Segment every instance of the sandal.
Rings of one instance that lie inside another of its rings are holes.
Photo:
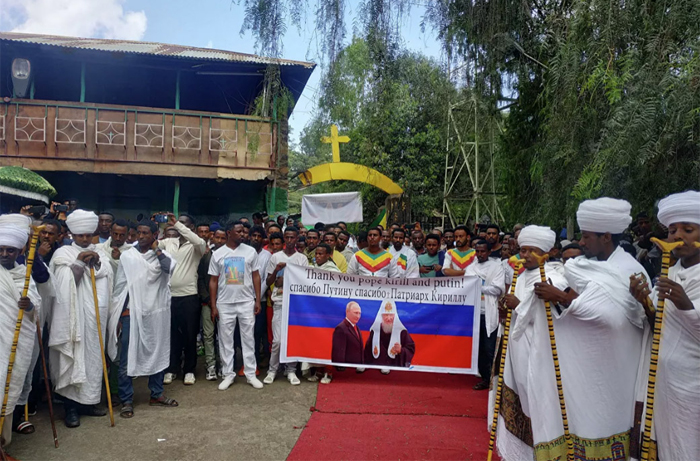
[[[162,406],[175,407],[179,406],[178,402],[171,398],[168,398],[164,396],[162,396],[157,399],[155,399],[151,398],[149,404],[151,406]]]
[[[124,405],[123,405],[120,411],[120,416],[123,418],[132,418],[134,415],[134,409],[132,404],[126,404]]]
[[[17,433],[26,435],[31,434],[35,432],[35,428],[31,422],[27,421],[23,421],[15,428],[15,432]]]

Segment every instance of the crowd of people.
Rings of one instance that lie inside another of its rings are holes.
[[[582,459],[627,459],[635,454],[645,397],[656,300],[667,301],[657,380],[654,436],[662,460],[700,459],[700,192],[688,191],[660,200],[657,223],[642,212],[633,219],[629,202],[608,198],[583,201],[576,214],[580,231],[572,241],[544,226],[518,224],[510,231],[490,223],[423,230],[419,224],[379,226],[352,235],[344,222],[305,227],[297,220],[280,216],[273,220],[260,213],[225,224],[197,222],[188,214],[159,213],[135,223],[117,218],[111,213],[86,211],[73,206],[41,217],[23,213],[0,215],[0,381],[5,381],[18,308],[25,312],[9,389],[9,409],[15,410],[2,429],[7,444],[13,432],[27,435],[35,430],[24,416],[25,404],[33,414],[43,389],[37,359],[42,346],[47,351],[52,389],[65,407],[65,426],[78,428],[81,416],[106,416],[101,406],[105,354],[114,399],[123,418],[134,417],[133,377],[147,377],[151,406],[177,407],[179,403],[165,395],[165,387],[181,379],[184,385],[195,385],[198,356],[204,355],[206,381],[219,381],[218,389],[226,391],[239,376],[257,390],[273,382],[281,371],[291,385],[300,385],[300,376],[326,384],[332,382],[332,368],[280,362],[284,269],[289,264],[359,275],[398,278],[478,276],[482,283],[477,390],[496,390],[498,363],[503,362],[502,388],[496,445],[504,460],[555,459],[565,453],[572,437]],[[663,256],[652,242],[652,237],[684,243],[674,250],[669,276],[659,278]],[[33,229],[40,234],[27,297],[22,295],[28,242]],[[545,302],[551,305],[561,376],[555,376]],[[510,343],[504,358],[495,353],[509,311],[512,316]],[[565,396],[569,430],[563,429],[560,399]],[[36,326],[44,331],[44,345],[36,341]],[[621,452],[623,458],[593,458]],[[558,392],[557,381],[563,382],[563,396]],[[344,320],[354,329],[351,315]],[[259,370],[267,368],[261,382]]]

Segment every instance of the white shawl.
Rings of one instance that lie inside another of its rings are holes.
[[[499,260],[494,260],[490,259],[483,263],[478,262],[470,264],[465,271],[465,275],[474,275],[483,280],[482,293],[485,304],[485,316],[486,330],[489,335],[498,328],[498,299],[503,293],[505,288],[504,283],[505,278],[503,266]]]
[[[26,265],[15,265],[14,269],[8,270],[0,265],[0,382],[4,389],[11,350],[18,313],[18,302],[23,289],[26,271]],[[10,385],[8,404],[8,417],[12,419],[12,412],[22,391],[26,375],[28,373],[35,341],[36,330],[35,319],[41,306],[41,299],[31,278],[28,295],[34,307],[33,311],[24,315],[19,337]]]
[[[81,252],[89,250],[98,252],[101,264],[95,271],[99,307],[102,312],[108,306],[111,296],[113,275],[111,265],[106,263],[108,258],[104,253],[93,244],[83,249],[74,243],[69,246],[64,246],[55,251],[50,264],[56,295],[53,311],[51,315],[49,347],[53,352],[50,363],[52,378],[56,391],[64,395],[61,391],[70,386],[80,386],[88,381],[86,366],[99,368],[101,373],[101,362],[99,344],[85,344],[86,328],[96,331],[94,298],[89,269],[85,267],[82,275],[77,284],[72,268]],[[89,401],[99,400],[99,395],[91,388]],[[103,331],[108,317],[101,314],[101,322]],[[90,346],[99,348],[95,351],[90,350]]]
[[[108,345],[108,352],[113,361],[117,358],[117,330],[127,293],[129,296],[130,328],[127,375],[133,377],[154,375],[169,366],[171,301],[170,279],[176,265],[174,258],[165,252],[163,252],[170,260],[170,273],[163,272],[159,261],[154,251],[150,250],[144,254],[139,251],[129,251],[122,254],[116,279],[108,327],[109,334]]]

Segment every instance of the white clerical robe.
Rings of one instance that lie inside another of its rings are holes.
[[[504,383],[501,407],[497,428],[497,447],[502,459],[506,461],[534,460],[533,445],[542,444],[559,438],[564,433],[560,410],[544,303],[534,293],[534,284],[541,281],[539,269],[524,271],[518,278],[515,295],[521,302],[512,314],[510,338],[504,365]],[[567,287],[566,279],[546,263],[545,274],[554,286],[562,290]],[[557,336],[557,346],[561,342]]]
[[[28,296],[35,308],[28,313],[25,312],[20,332],[10,384],[5,427],[0,429],[9,444],[11,437],[11,430],[6,429],[11,426],[13,411],[22,391],[32,358],[36,334],[35,318],[40,315],[41,300],[33,280],[30,280]],[[4,391],[10,354],[13,341],[16,323],[19,311],[18,304],[24,285],[26,270],[26,265],[17,265],[9,271],[0,265],[0,382]]]
[[[127,374],[132,377],[143,376],[150,376],[164,370],[169,366],[170,354],[170,335],[171,303],[170,280],[177,263],[167,252],[162,251],[170,261],[170,272],[164,272],[154,251],[150,250],[144,254],[137,250],[122,253],[114,287],[114,293],[110,309],[108,351],[110,358],[116,360],[118,348],[118,326],[127,295],[129,296],[128,306],[131,323],[129,341]]]
[[[645,316],[643,308],[629,293],[629,279],[614,264],[577,258],[566,263],[566,276],[569,286],[580,295],[566,308],[553,311],[562,379],[570,430],[574,443],[576,455],[583,459],[630,459],[631,430],[634,424],[634,416],[637,376],[640,360],[643,356],[643,339]],[[566,457],[566,443],[542,449],[543,459],[554,459],[558,456]]]
[[[50,337],[49,341],[51,374],[56,393],[82,404],[91,405],[99,403],[101,395],[102,379],[102,360],[95,311],[93,292],[89,267],[76,259],[80,253],[87,250],[96,251],[100,258],[99,268],[95,268],[95,274],[102,333],[105,339],[112,288],[113,271],[106,254],[94,245],[84,249],[74,244],[58,248],[52,258],[50,267],[53,275],[56,298],[50,324]],[[73,268],[82,275],[75,276]]]
[[[505,287],[504,282],[505,278],[503,266],[500,260],[487,259],[487,261],[474,263],[470,264],[465,271],[465,275],[471,275],[479,277],[482,281],[482,285],[481,289],[484,312],[486,325],[486,329],[489,335],[498,328],[498,298],[503,294]]]
[[[694,306],[692,310],[679,310],[668,298],[665,302],[664,316],[656,385],[655,399],[654,426],[660,460],[700,460],[700,263],[684,269],[679,261],[669,269],[669,279],[681,285]],[[655,306],[657,301],[657,294],[655,289],[653,299]]]

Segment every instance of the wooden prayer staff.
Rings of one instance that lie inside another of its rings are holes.
[[[556,382],[559,400],[565,439],[567,443],[567,461],[573,461],[574,457],[574,448],[569,429],[567,413],[559,363],[551,311],[551,305],[549,301],[544,301],[552,354],[554,366]],[[540,256],[533,253],[533,255],[538,261],[541,280],[542,283],[547,283],[547,281],[544,267],[545,261],[549,259],[549,254],[544,254]]]
[[[2,406],[0,410],[0,430],[1,432],[5,422],[12,373],[16,356],[17,347],[25,311],[22,309],[18,309],[18,313],[8,365]],[[29,287],[39,233],[43,226],[38,227],[33,227],[34,231],[31,240],[26,262],[26,270],[24,286],[22,293],[22,297],[26,297],[28,294]],[[2,455],[4,458],[4,451]]]
[[[657,303],[654,324],[651,353],[647,392],[647,396],[645,418],[645,424],[642,439],[641,457],[642,461],[650,461],[651,435],[653,418],[656,378],[659,356],[661,335],[663,326],[663,319],[665,299],[659,296]],[[668,277],[671,251],[675,248],[682,245],[685,242],[664,242],[654,237],[650,240],[662,250],[662,264],[660,277]]]
[[[487,461],[491,461],[492,459],[496,434],[498,417],[500,410],[502,395],[502,391],[505,359],[507,351],[508,342],[512,311],[511,309],[507,309],[507,311],[502,339],[500,358],[498,367],[499,371],[495,400],[494,405],[493,419],[490,432],[489,446],[488,450]],[[514,294],[520,268],[522,267],[522,261],[514,255],[511,259],[515,258],[514,263],[514,271],[510,290],[510,294]]]
[[[41,332],[41,327],[37,318],[37,337],[40,349],[40,357],[41,359],[47,398],[51,426],[54,439],[54,444],[55,448],[59,448],[59,445],[53,410],[52,395],[50,387],[49,374],[48,376],[47,366]]]
[[[112,406],[111,395],[105,355],[103,337],[101,327],[99,308],[94,267],[90,266],[90,271],[91,281],[93,290],[95,310],[97,327],[100,346],[104,380],[106,389],[111,426],[114,427],[115,424]]]

